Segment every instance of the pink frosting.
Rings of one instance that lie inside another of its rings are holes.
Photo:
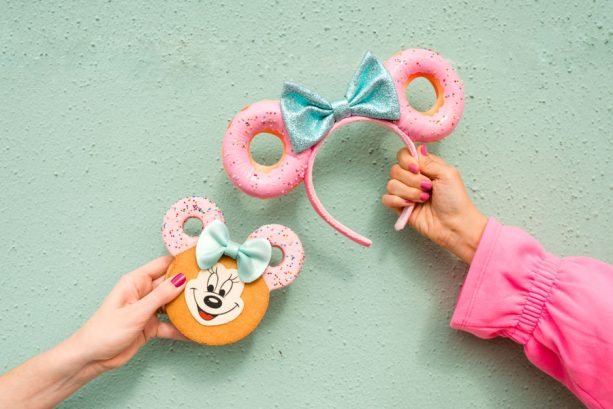
[[[249,195],[261,198],[270,198],[284,195],[303,181],[309,154],[308,150],[297,155],[293,150],[283,120],[279,101],[264,100],[253,104],[245,108],[236,115],[226,130],[223,143],[223,164],[229,177],[238,188]],[[279,162],[271,166],[258,165],[250,156],[250,144],[253,138],[260,133],[271,133],[280,138],[284,146],[284,153]]]
[[[263,276],[270,290],[274,290],[282,288],[288,285],[300,274],[304,260],[304,252],[302,244],[298,236],[290,228],[276,224],[269,224],[261,227],[254,231],[248,239],[263,238],[269,241],[273,247],[278,247],[283,252],[283,259],[277,266],[268,266],[263,275]]]
[[[218,220],[225,222],[221,211],[214,202],[202,197],[187,197],[172,205],[165,215],[162,228],[162,238],[165,245],[171,255],[176,255],[196,245],[198,237],[191,236],[185,233],[183,227],[186,221],[191,218],[198,219],[204,227],[214,220]]]
[[[218,220],[225,222],[222,212],[212,201],[202,197],[187,197],[173,204],[165,215],[162,230],[163,241],[171,255],[176,255],[196,245],[198,238],[186,234],[183,228],[186,221],[191,218],[195,218],[201,221],[203,228],[213,221]],[[250,234],[249,239],[262,238],[268,240],[273,247],[278,247],[283,252],[283,259],[277,266],[268,266],[263,275],[270,290],[280,289],[290,284],[300,274],[304,260],[304,251],[299,237],[290,228],[276,224],[269,224],[261,227]]]
[[[395,83],[400,104],[401,116],[397,125],[415,141],[428,142],[439,140],[449,135],[458,123],[462,115],[464,107],[464,94],[462,82],[452,66],[436,52],[424,49],[407,49],[396,54],[385,62],[385,67],[390,73]],[[425,77],[431,82],[437,93],[437,105],[442,104],[433,112],[424,113],[416,110],[408,103],[405,90],[411,80],[418,77]]]

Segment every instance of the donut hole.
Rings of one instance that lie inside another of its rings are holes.
[[[257,133],[251,140],[249,149],[252,163],[257,170],[262,171],[269,171],[275,168],[281,161],[284,155],[284,145],[281,136],[272,131]]]
[[[201,220],[195,217],[190,217],[184,222],[183,227],[183,231],[188,235],[194,237],[199,236],[202,231],[203,227],[203,224]]]
[[[438,80],[435,78],[425,74],[417,74],[410,77],[407,81],[405,87],[405,93],[407,101],[413,109],[426,115],[433,115],[443,103],[443,97],[442,88]]]
[[[284,257],[284,253],[282,249],[280,247],[276,246],[272,246],[271,259],[269,265],[273,267],[277,266],[283,262]]]

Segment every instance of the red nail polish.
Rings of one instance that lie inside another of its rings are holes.
[[[422,155],[427,156],[428,154],[427,146],[424,144],[423,143],[420,147],[420,152],[421,150]]]
[[[182,273],[178,273],[178,274],[174,276],[171,280],[171,282],[174,286],[178,288],[180,287],[185,283],[186,279],[185,275]]]
[[[424,190],[428,191],[432,189],[432,183],[429,181],[423,181],[420,183],[420,187]]]
[[[410,204],[414,204],[414,202],[410,200],[405,199],[405,203]]]
[[[420,195],[420,200],[423,201],[427,201],[430,197],[430,195],[428,193],[424,192],[423,191]]]
[[[415,164],[411,164],[408,166],[408,170],[415,174],[418,174],[419,172],[417,166]]]

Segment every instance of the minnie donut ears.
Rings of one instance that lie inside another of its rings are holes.
[[[263,226],[257,229],[242,243],[233,241],[225,224],[222,212],[213,202],[201,197],[188,197],[174,204],[165,215],[162,230],[162,238],[170,254],[175,257],[166,274],[167,279],[183,272],[187,281],[183,296],[178,297],[166,306],[166,314],[179,331],[192,340],[203,344],[220,345],[235,342],[245,337],[255,329],[266,312],[269,300],[269,292],[289,285],[300,273],[304,258],[303,247],[297,235],[287,227],[275,224]],[[196,238],[185,233],[183,227],[188,219],[198,219],[203,225],[202,233]],[[271,266],[271,247],[280,248],[283,258],[279,264]]]
[[[366,54],[351,81],[344,98],[331,102],[303,86],[292,83],[285,83],[280,101],[264,100],[247,106],[234,117],[226,131],[223,143],[223,163],[230,180],[241,190],[249,195],[261,198],[270,198],[285,195],[304,180],[307,195],[315,211],[336,230],[361,245],[368,246],[372,243],[369,239],[354,232],[333,218],[322,205],[315,192],[312,173],[315,158],[319,149],[329,135],[342,126],[353,122],[364,121],[379,124],[391,130],[402,139],[413,156],[417,156],[413,141],[430,142],[444,138],[451,133],[459,121],[463,111],[464,99],[462,83],[450,64],[434,51],[422,49],[407,49],[396,54],[382,64],[370,53]],[[279,162],[271,166],[264,166],[254,161],[250,154],[250,144],[254,137],[261,133],[277,135],[285,149]],[[411,81],[419,77],[427,78],[435,89],[436,101],[433,107],[427,112],[416,111],[409,103],[406,97],[405,90]],[[412,209],[406,208],[396,226],[403,227]]]

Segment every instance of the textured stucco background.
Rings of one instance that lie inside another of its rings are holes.
[[[82,324],[122,274],[165,252],[160,235],[161,217],[174,201],[189,194],[205,195],[221,205],[237,239],[268,222],[287,224],[300,234],[308,254],[302,276],[289,288],[272,295],[270,310],[258,330],[241,343],[216,348],[166,341],[152,341],[129,365],[99,378],[65,402],[63,408],[237,407],[266,408],[384,407],[389,408],[581,408],[571,394],[525,361],[520,347],[505,340],[484,341],[449,329],[448,322],[467,266],[410,231],[393,231],[394,216],[378,203],[400,141],[390,133],[371,125],[352,125],[332,136],[318,158],[315,179],[322,200],[338,219],[375,240],[368,251],[339,236],[313,213],[301,186],[286,197],[265,202],[243,195],[226,178],[220,160],[221,139],[229,120],[242,106],[260,99],[278,98],[284,79],[298,80],[332,99],[341,95],[366,49],[384,60],[403,47],[435,48],[456,67],[466,86],[466,111],[454,135],[430,148],[460,168],[474,200],[484,212],[527,229],[558,255],[588,255],[613,263],[613,174],[611,134],[613,123],[613,3],[609,1],[553,1],[367,2],[362,0],[305,2],[292,0],[263,3],[251,1],[0,2],[0,329],[0,368],[2,372],[60,341]],[[256,144],[258,156],[272,161],[275,144]],[[416,104],[428,105],[428,89],[416,89]]]

